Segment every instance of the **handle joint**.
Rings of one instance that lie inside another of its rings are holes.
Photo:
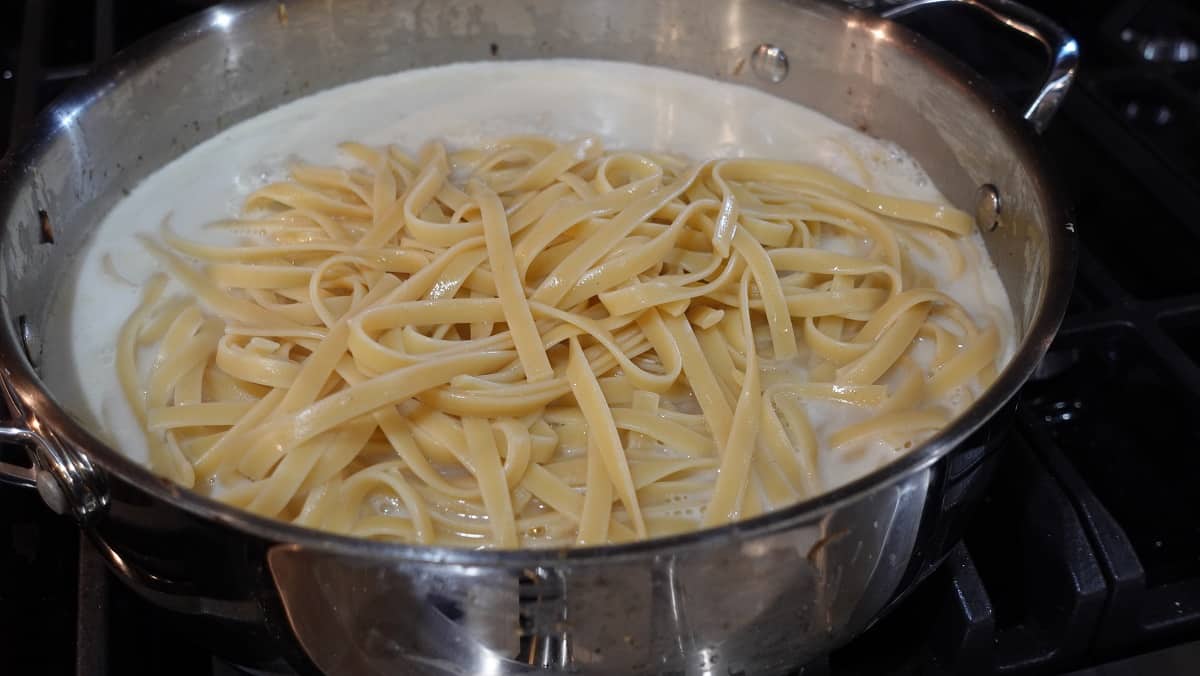
[[[882,17],[891,20],[931,6],[952,4],[970,7],[983,12],[999,24],[1028,36],[1039,42],[1046,51],[1049,62],[1047,71],[1036,95],[1026,108],[1023,115],[1038,133],[1043,132],[1060,107],[1075,77],[1079,63],[1079,50],[1077,41],[1058,24],[1045,15],[1013,0],[914,0],[881,12]]]
[[[87,457],[62,445],[52,432],[44,427],[36,416],[22,405],[7,378],[0,378],[0,392],[15,420],[0,424],[0,442],[23,446],[32,460],[30,468],[0,461],[0,481],[7,483],[36,489],[49,508],[60,514],[70,513],[81,525],[88,525],[107,509],[109,502],[107,490],[102,478]]]

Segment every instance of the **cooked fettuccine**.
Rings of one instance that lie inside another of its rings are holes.
[[[238,220],[214,224],[240,236],[236,244],[218,246],[164,232],[143,242],[165,272],[145,285],[142,303],[121,331],[116,364],[124,393],[145,431],[153,469],[181,484],[260,514],[330,531],[414,543],[502,547],[592,545],[666,535],[744,519],[826,491],[820,463],[870,453],[902,453],[943,427],[995,377],[1002,349],[999,327],[971,315],[937,284],[975,265],[965,241],[975,228],[970,217],[952,207],[877,194],[811,165],[744,159],[695,162],[664,155],[606,151],[591,137],[563,144],[543,137],[511,137],[483,147],[451,151],[433,142],[411,157],[398,149],[343,145],[355,168],[295,166],[288,179],[251,193]],[[167,275],[181,282],[187,294],[169,292]]]

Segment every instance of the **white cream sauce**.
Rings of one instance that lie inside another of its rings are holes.
[[[346,163],[335,146],[348,139],[375,145],[395,144],[413,152],[427,139],[441,139],[451,147],[463,147],[513,133],[538,133],[564,139],[596,134],[610,147],[668,152],[696,159],[749,156],[815,163],[874,190],[918,199],[943,200],[920,166],[895,145],[865,136],[807,108],[752,89],[660,68],[613,62],[573,60],[538,61],[459,64],[400,73],[349,84],[298,100],[236,125],[186,153],[145,180],[107,215],[57,292],[44,354],[67,356],[45,363],[42,374],[61,402],[99,434],[131,457],[146,462],[146,446],[138,425],[121,394],[114,363],[115,343],[121,326],[139,302],[139,286],[157,267],[135,238],[141,233],[155,233],[167,217],[176,233],[192,239],[210,239],[215,235],[203,225],[235,215],[248,192],[281,177],[292,160],[320,164]],[[977,233],[970,242],[978,262],[960,279],[940,285],[978,321],[1000,324],[1005,360],[1014,347],[1012,312],[1001,283]],[[831,489],[887,461],[897,450],[875,446],[850,458],[822,457],[822,484]],[[847,405],[824,404],[809,408],[819,436],[860,416]]]

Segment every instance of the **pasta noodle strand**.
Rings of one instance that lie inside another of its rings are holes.
[[[664,155],[607,151],[591,136],[568,143],[524,135],[458,151],[430,142],[415,155],[352,143],[341,146],[355,168],[295,166],[288,178],[250,194],[242,218],[220,223],[222,242],[192,241],[168,229],[142,241],[165,274],[152,277],[119,335],[116,365],[123,395],[144,430],[151,467],[165,477],[257,513],[339,533],[418,544],[499,547],[602,545],[720,525],[785,506],[830,488],[833,464],[870,452],[883,459],[925,440],[977,396],[1002,366],[1002,328],[974,318],[935,280],[960,278],[975,257],[964,241],[974,228],[969,216],[947,205],[878,194],[861,158],[855,158],[867,188],[810,165],[745,158],[694,163]]]

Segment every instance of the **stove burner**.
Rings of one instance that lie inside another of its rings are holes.
[[[1135,45],[1142,58],[1146,61],[1155,63],[1162,62],[1180,64],[1193,62],[1200,58],[1200,47],[1194,39],[1184,37],[1149,36],[1140,34],[1132,28],[1128,28],[1121,32],[1121,39],[1126,42]]]

